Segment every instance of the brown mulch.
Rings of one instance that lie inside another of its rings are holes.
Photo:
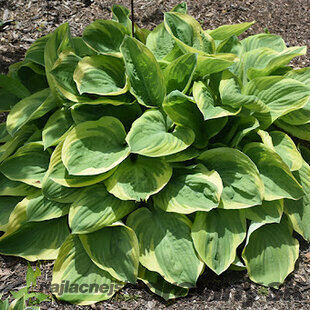
[[[245,273],[229,271],[218,277],[209,270],[199,279],[197,289],[191,290],[189,296],[175,301],[166,302],[150,293],[148,289],[140,282],[135,286],[129,285],[109,301],[99,303],[91,307],[83,307],[60,303],[56,301],[42,304],[41,309],[185,309],[306,309],[310,309],[310,245],[302,241],[300,256],[294,273],[290,275],[285,283],[279,290],[263,288],[250,282]],[[130,1],[85,0],[81,1],[13,0],[0,0],[0,19],[9,22],[0,32],[0,73],[6,73],[9,65],[23,59],[26,50],[34,40],[52,31],[63,22],[69,22],[73,35],[79,35],[87,24],[99,18],[110,18],[112,5],[116,3],[128,6]],[[281,35],[289,46],[300,45],[306,45],[310,49],[310,0],[240,0],[236,1],[218,0],[192,1],[188,0],[189,13],[201,22],[204,29],[213,28],[225,24],[256,20],[256,23],[246,34],[254,34],[268,29],[272,33]],[[10,290],[17,290],[25,285],[25,280],[27,264],[24,260],[12,257],[0,256],[0,291],[7,297]],[[136,21],[139,26],[153,29],[163,18],[163,12],[168,11],[180,1],[172,0],[158,0],[154,1],[142,0],[135,0]],[[53,263],[44,261],[41,266],[42,274],[38,282],[37,291],[48,293]],[[307,56],[300,57],[292,63],[297,67],[310,66],[310,55],[308,51]]]

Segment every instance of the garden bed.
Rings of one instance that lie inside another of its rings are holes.
[[[136,286],[129,285],[109,301],[100,303],[92,308],[101,309],[159,309],[163,308],[176,309],[180,308],[187,309],[239,309],[243,308],[262,309],[310,309],[310,251],[309,244],[301,243],[301,255],[296,266],[296,270],[279,290],[263,288],[250,282],[244,273],[228,271],[218,278],[208,269],[199,281],[197,289],[191,291],[188,297],[174,301],[164,302],[150,293],[141,282]],[[0,19],[10,22],[0,31],[0,72],[5,73],[9,65],[23,59],[26,50],[34,40],[52,31],[63,22],[69,22],[72,29],[73,34],[78,35],[86,25],[97,19],[110,17],[110,7],[115,3],[128,5],[130,1],[93,1],[89,0],[79,1],[45,1],[38,0],[26,1],[8,1],[0,0]],[[281,35],[290,46],[299,45],[310,45],[309,34],[309,19],[307,3],[303,1],[250,1],[188,1],[189,13],[203,24],[204,29],[214,28],[223,24],[257,20],[257,23],[246,33],[251,34],[266,31]],[[25,285],[25,279],[27,263],[19,258],[7,257],[0,257],[0,292],[4,291],[6,297],[9,290],[16,290]],[[162,12],[167,11],[179,2],[177,1],[145,1],[136,1],[136,22],[143,27],[152,28],[163,20]],[[51,278],[52,262],[43,262],[41,267],[42,275],[39,279],[37,289],[42,292],[48,293]],[[54,302],[43,304],[42,309],[90,309],[93,307],[83,307]],[[293,62],[296,67],[304,67],[310,64],[309,52],[306,56],[300,57]]]

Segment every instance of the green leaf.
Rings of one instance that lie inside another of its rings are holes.
[[[72,50],[72,40],[69,25],[70,24],[66,23],[57,28],[50,36],[45,46],[44,53],[44,59],[46,75],[51,91],[51,92],[55,97],[59,96],[55,85],[55,81],[53,77],[50,73],[52,69],[59,56],[63,51],[68,50]]]
[[[185,288],[194,287],[199,276],[203,269],[203,264],[197,256],[191,237],[191,222],[183,215],[175,213],[167,213],[157,209],[151,211],[146,208],[140,208],[130,214],[127,220],[127,225],[131,227],[135,232],[138,238],[140,251],[140,263],[150,271],[157,272],[167,281],[175,285]]]
[[[50,92],[48,88],[38,92],[18,102],[13,108],[8,116],[7,121],[7,129],[10,134],[13,135],[19,130],[27,123],[32,120],[37,119],[41,117],[51,110],[56,107],[55,101],[54,97],[50,96]]]
[[[5,75],[0,74],[0,82],[1,88],[8,92],[9,93],[14,95],[18,98],[22,99],[27,97],[30,96],[30,93],[24,85],[18,80]]]
[[[12,232],[4,234],[0,239],[0,253],[4,255],[20,256],[30,261],[56,259],[59,251],[59,248],[65,240],[69,233],[69,230],[67,226],[67,221],[66,217],[59,218],[41,222],[30,222],[24,224],[16,230]],[[35,235],[34,235],[34,231],[41,232]]]
[[[200,24],[192,17],[186,14],[178,12],[170,12],[164,14],[164,22],[166,30],[172,35],[177,42],[179,46],[185,53],[188,52],[194,53],[199,51],[211,54],[215,51],[215,45],[212,37],[205,33],[203,31]]]
[[[115,278],[121,281],[133,283],[136,283],[138,271],[139,259],[139,247],[137,237],[132,229],[120,223],[115,223],[114,225],[103,228],[95,232],[82,235],[78,235],[87,253],[93,262],[100,268],[110,273]]]
[[[101,174],[110,170],[116,166],[126,158],[129,154],[129,147],[126,145],[125,140],[126,132],[121,122],[113,117],[105,116],[96,121],[89,121],[81,123],[72,129],[65,139],[62,151],[62,160],[70,175],[96,175]]]
[[[298,125],[299,126],[293,125],[291,125],[285,122],[280,119],[275,122],[276,125],[285,131],[294,136],[301,139],[308,141],[310,141],[310,124]]]
[[[127,92],[128,88],[128,85],[126,80],[124,63],[122,59],[120,58],[108,55],[94,55],[96,56],[85,57],[79,62],[74,72],[73,77],[79,92],[81,95],[86,93],[106,96],[110,95],[119,95]]]
[[[246,230],[247,230],[245,217],[242,215],[241,211],[235,210],[228,210],[216,209],[209,212],[197,212],[192,228],[192,236],[195,248],[200,256],[209,268],[217,274],[220,274],[226,270],[235,261],[237,247],[242,243],[246,236]]]
[[[60,249],[59,254],[55,262],[53,270],[53,276],[51,284],[51,290],[57,299],[80,305],[89,305],[102,300],[106,300],[112,297],[115,293],[125,285],[115,279],[107,272],[96,266],[91,260],[82,245],[78,236],[70,234]],[[65,283],[69,287],[65,290],[63,286]]]
[[[265,113],[255,113],[255,117],[259,120],[263,128],[266,128],[278,118],[290,112],[298,109],[304,106],[308,101],[310,93],[310,89],[300,82],[295,80],[278,76],[268,76],[254,79],[247,84],[244,90],[244,94],[249,95],[254,95],[267,105],[270,111]]]
[[[189,290],[185,288],[179,287],[170,283],[166,281],[156,272],[149,271],[149,270],[145,268],[140,264],[139,268],[138,279],[143,281],[148,287],[150,291],[163,298],[166,300],[173,299],[181,297],[185,297],[188,293]]]
[[[221,197],[221,207],[228,209],[240,209],[261,204],[264,193],[264,185],[256,167],[249,157],[240,151],[236,149],[224,147],[220,147],[203,152],[197,159],[204,164],[209,170],[214,170],[218,172],[222,180],[224,188]]]
[[[75,123],[78,124],[85,121],[96,120],[100,119],[103,116],[112,116],[119,119],[122,123],[128,132],[132,124],[137,118],[141,116],[142,112],[140,105],[136,102],[130,104],[125,103],[121,105],[117,106],[110,104],[99,104],[93,105],[81,103],[82,104],[76,104],[71,107],[71,111],[72,117]]]
[[[127,8],[121,5],[116,5],[116,4],[112,6],[112,20],[114,20],[119,23],[126,27],[128,33],[133,34],[131,33],[132,29],[132,23],[130,19],[130,10]]]
[[[252,21],[254,22],[250,22],[235,24],[227,25],[223,25],[207,33],[215,40],[224,40],[229,38],[234,35],[238,36],[244,32],[254,24],[256,22]]]
[[[310,241],[310,223],[309,219],[310,215],[310,178],[309,180],[310,172],[310,168],[306,161],[303,160],[302,166],[298,171],[294,171],[293,174],[298,182],[302,185],[305,195],[301,199],[297,200],[292,200],[284,199],[284,211],[288,216],[292,226],[294,230],[304,237],[308,241]]]
[[[21,129],[15,136],[10,138],[7,142],[0,146],[0,162],[2,162],[15,152],[17,148],[21,146],[22,144],[26,142],[31,138],[38,128],[34,125],[27,125]]]
[[[98,184],[84,189],[71,206],[69,214],[69,224],[71,229],[74,234],[90,233],[112,224],[115,222],[120,220],[135,209],[135,203],[131,201],[123,201],[118,199],[109,193],[107,191],[103,184]]]
[[[78,64],[81,58],[75,54],[71,51],[66,50],[60,53],[58,58],[52,68],[50,72],[53,78],[55,85],[57,89],[66,99],[76,102],[83,99],[79,95],[78,89],[74,80],[73,75]]]
[[[46,65],[45,64],[44,57],[44,53],[45,47],[48,41],[52,34],[48,34],[48,35],[42,37],[36,40],[30,47],[27,51],[26,53],[25,60],[29,60],[42,66]]]
[[[48,147],[56,145],[64,138],[65,134],[73,124],[73,120],[71,116],[71,114],[67,109],[63,108],[61,108],[51,115],[47,121],[43,129],[42,134],[42,138],[44,146],[45,149],[49,148]]]
[[[37,189],[26,184],[21,182],[13,181],[7,178],[1,173],[0,174],[0,196],[25,196],[31,194],[35,191]]]
[[[173,174],[173,175],[170,181],[165,188],[158,193],[153,199],[156,206],[167,212],[174,212],[184,214],[189,214],[198,211],[209,211],[214,208],[218,207],[223,187],[222,181],[218,173],[214,171],[210,171],[201,164],[196,165],[198,166],[175,168]]]
[[[168,182],[172,174],[172,169],[168,163],[161,159],[157,159],[140,156],[136,158],[128,158],[122,163],[111,177],[104,181],[109,192],[121,200],[137,200],[135,201],[147,200],[152,195],[160,191]]]
[[[186,2],[182,2],[180,3],[174,7],[173,8],[171,11],[172,12],[177,12],[187,14],[187,4]]]
[[[284,41],[279,35],[267,34],[262,33],[262,34],[253,35],[246,38],[241,41],[241,43],[245,51],[246,52],[263,47],[266,47],[274,50],[278,52],[280,52],[286,49],[286,45]]]
[[[176,125],[181,126],[187,127],[193,130],[195,134],[196,139],[194,145],[199,148],[203,148],[207,145],[209,137],[204,120],[203,116],[195,103],[192,98],[187,96],[177,90],[172,92],[167,96],[163,105],[164,110],[171,119]]]
[[[25,145],[19,149],[17,151],[14,155],[6,159],[1,165],[0,170],[5,176],[11,180],[16,181],[20,181],[33,186],[40,188],[42,187],[42,181],[45,173],[48,167],[49,161],[50,156],[48,152],[43,150],[43,146],[39,143],[32,142]]]
[[[295,110],[281,117],[281,120],[292,125],[300,125],[309,124],[310,122],[310,97],[307,102],[304,106],[297,110]]]
[[[264,200],[270,201],[285,198],[292,199],[296,200],[301,198],[304,194],[301,186],[294,177],[290,171],[288,167],[277,153],[268,147],[260,143],[254,142],[246,145],[243,150],[246,155],[250,157],[257,167],[259,171],[262,180],[263,180],[265,189]]]
[[[97,52],[101,54],[116,54],[120,52],[120,47],[126,34],[129,34],[127,29],[121,24],[117,22],[109,20],[97,20],[86,27],[83,33],[83,39],[86,43],[89,46]]]
[[[166,67],[164,71],[164,75],[166,83],[166,88],[168,95],[172,91],[177,90],[186,93],[191,83],[193,76],[197,63],[197,54],[192,54],[188,53],[178,58],[172,62]]]
[[[272,201],[263,201],[261,205],[256,206],[249,208],[243,210],[246,218],[258,223],[280,223],[283,212],[283,200],[274,200]]]
[[[172,61],[176,59],[183,54],[183,53],[174,39],[166,29],[163,23],[161,23],[152,31],[147,38],[146,43],[147,48],[152,52],[157,60]]]
[[[78,187],[82,187],[92,185],[98,183],[107,178],[113,173],[115,169],[112,169],[105,173],[97,175],[93,175],[89,176],[83,175],[79,176],[75,175],[70,175],[67,170],[62,161],[61,157],[63,146],[63,141],[57,145],[51,157],[49,167],[47,172],[48,178],[57,183],[63,186],[73,188]]]
[[[82,37],[73,37],[72,40],[73,47],[74,51],[77,56],[82,57],[96,55],[97,53],[87,45],[84,41]]]
[[[130,82],[131,88],[130,90],[137,99],[139,103],[148,107],[153,107],[160,106],[163,102],[166,91],[165,88],[165,83],[163,74],[152,52],[143,44],[137,40],[128,36],[126,36],[122,44],[121,49],[124,58],[127,74]]]
[[[289,136],[282,132],[278,131],[273,131],[269,133],[269,134],[273,148],[278,154],[286,165],[288,166],[291,171],[295,171],[300,169],[302,165],[303,160],[301,155],[299,151],[298,151],[294,142]],[[263,139],[264,145],[265,143]]]
[[[272,287],[278,287],[293,270],[296,261],[298,257],[299,245],[298,241],[292,237],[291,232],[286,222],[282,222],[279,224],[267,224],[260,227],[252,232],[249,232],[247,243],[242,255],[244,260],[251,280],[259,284]]]
[[[147,110],[141,117],[134,121],[128,134],[126,140],[132,151],[130,152],[151,157],[158,157],[173,154],[181,151],[185,149],[194,142],[195,135],[191,129],[181,126],[176,126],[173,129],[173,124],[170,119],[165,116],[164,114],[157,110]]]
[[[27,222],[33,222],[44,221],[52,219],[61,217],[69,213],[69,209],[70,205],[52,201],[46,198],[39,192],[39,193],[29,196],[25,198],[27,206],[26,212],[27,214]]]
[[[20,197],[0,197],[0,231],[6,231],[6,227],[8,223],[10,215],[14,209],[16,205],[20,202],[22,198]]]
[[[227,105],[217,105],[215,97],[210,87],[206,86],[203,82],[199,81],[200,82],[194,82],[193,89],[193,96],[196,104],[203,115],[205,120],[214,119],[237,114],[241,111],[241,108],[237,108],[231,107]]]

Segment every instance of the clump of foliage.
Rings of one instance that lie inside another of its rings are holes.
[[[36,287],[37,278],[41,276],[41,272],[38,264],[34,271],[28,261],[28,266],[26,278],[26,286],[18,291],[10,291],[11,294],[14,299],[12,303],[9,303],[9,298],[5,299],[7,300],[0,300],[0,309],[3,310],[39,310],[40,308],[36,306],[42,302],[50,299],[48,295],[39,292],[35,292],[31,291]],[[0,298],[1,299],[1,294]]]
[[[98,20],[86,27],[82,37],[71,37],[68,24],[61,25],[55,32],[37,40],[28,50],[24,61],[11,66],[8,75],[0,77],[0,110],[9,112],[6,123],[1,124],[0,228],[4,233],[0,240],[0,254],[20,256],[30,261],[55,259],[52,284],[57,298],[73,303],[88,304],[107,299],[127,283],[135,283],[139,279],[146,283],[152,291],[166,299],[184,296],[193,287],[206,266],[218,275],[230,268],[246,269],[252,281],[269,287],[278,287],[293,270],[298,256],[299,243],[292,235],[293,230],[310,241],[310,153],[308,148],[295,145],[296,138],[310,141],[310,68],[294,69],[288,65],[291,59],[307,52],[305,47],[287,47],[281,37],[266,33],[250,36],[240,41],[237,37],[253,24],[224,25],[214,30],[203,30],[200,24],[186,13],[186,4],[182,3],[166,14],[163,22],[151,32],[136,26],[133,38],[129,9],[114,5],[112,20]],[[60,292],[56,290],[66,283],[68,287]]]

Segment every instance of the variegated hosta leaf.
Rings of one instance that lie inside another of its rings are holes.
[[[32,142],[24,145],[24,146],[17,150],[15,154],[5,160],[0,166],[0,170],[5,176],[11,180],[16,181],[20,181],[33,186],[40,188],[42,187],[42,181],[48,167],[50,155],[49,155],[48,151],[44,151],[41,143]]]
[[[177,42],[180,48],[185,52],[195,52],[199,51],[211,54],[215,51],[215,44],[211,36],[203,32],[200,24],[192,17],[186,14],[178,12],[170,12],[164,14],[164,22],[166,30],[172,35]]]
[[[309,124],[310,122],[310,96],[307,102],[304,106],[299,109],[289,113],[281,117],[281,120],[292,125],[300,125]]]
[[[119,166],[113,175],[104,182],[109,192],[121,200],[137,200],[135,201],[147,200],[150,196],[159,192],[168,182],[172,174],[172,169],[168,163],[161,159],[149,158],[147,157],[139,156],[136,158],[129,158],[119,165]]]
[[[246,145],[243,150],[246,155],[250,157],[257,167],[259,171],[262,180],[263,180],[265,189],[264,200],[270,201],[285,198],[292,199],[296,200],[301,198],[304,194],[301,186],[296,180],[290,171],[288,167],[277,153],[268,147],[260,143],[254,142]]]
[[[309,99],[306,105],[300,109],[289,113],[280,118],[282,119],[282,120],[292,125],[302,125],[310,122],[310,99]],[[294,70],[289,71],[285,76],[289,78],[294,79],[303,83],[307,86],[310,87],[310,67]]]
[[[64,135],[69,129],[73,124],[73,120],[71,116],[71,114],[67,109],[63,108],[56,111],[56,112],[52,114],[46,123],[42,132],[42,138],[44,146],[45,150],[46,149],[51,146],[57,145],[64,136]]]
[[[172,12],[178,12],[182,13],[187,14],[187,4],[186,2],[182,2],[178,4],[174,7],[173,8],[171,11]]]
[[[236,108],[228,106],[222,105],[217,105],[215,97],[211,89],[202,82],[194,82],[193,89],[193,96],[196,104],[203,115],[205,120],[214,119],[237,114],[241,111],[241,108]]]
[[[194,75],[194,79],[196,80],[200,80],[204,78],[204,76],[220,72],[226,69],[232,65],[236,60],[237,59],[236,55],[225,53],[220,53],[222,54],[210,55],[203,54],[198,54],[198,60],[196,69]]]
[[[108,55],[94,55],[96,56],[85,57],[79,62],[74,72],[73,77],[76,83],[78,90],[81,95],[86,93],[100,95],[104,96],[119,95],[127,92],[128,88],[128,85],[126,80],[124,63],[122,59],[120,58]]]
[[[304,68],[292,70],[285,74],[285,76],[299,81],[303,83],[308,86],[310,85],[310,68],[308,67],[306,67]]]
[[[197,159],[204,164],[209,170],[214,170],[219,173],[223,183],[224,188],[221,197],[221,207],[228,209],[236,209],[245,208],[261,204],[264,193],[264,185],[256,167],[249,157],[240,151],[236,149],[224,147],[221,147],[209,150],[202,153]]]
[[[183,215],[175,213],[167,213],[158,209],[150,210],[146,208],[140,208],[130,214],[127,220],[127,225],[131,227],[135,232],[138,238],[140,251],[140,263],[150,271],[157,272],[167,281],[175,285],[185,288],[194,287],[199,276],[203,269],[203,264],[198,257],[195,251],[191,236],[191,222]]]
[[[244,32],[254,24],[256,22],[247,22],[245,23],[234,24],[228,25],[223,25],[213,30],[208,31],[208,34],[215,40],[224,40],[229,38],[234,35],[238,36]]]
[[[91,233],[79,235],[82,244],[88,255],[95,264],[100,268],[106,271],[115,278],[121,281],[133,283],[136,283],[138,273],[139,259],[139,247],[137,237],[132,229],[120,223],[115,223],[114,225],[105,227],[101,229]]]
[[[246,218],[258,223],[279,223],[281,220],[283,212],[283,204],[284,206],[283,200],[275,200],[271,201],[263,201],[261,205],[256,206],[249,208],[243,210]]]
[[[261,123],[263,128],[266,128],[278,118],[290,112],[298,109],[304,106],[308,101],[310,94],[310,88],[298,81],[291,79],[278,76],[268,76],[254,79],[245,86],[244,93],[247,95],[254,95],[267,105],[270,111],[268,112],[255,113],[255,115]]]
[[[126,28],[122,25],[114,21],[106,20],[97,20],[86,27],[83,33],[83,39],[86,43],[90,47],[100,54],[116,54],[120,52],[120,47],[126,34],[129,34]],[[99,41],[98,38],[102,38]]]
[[[146,45],[151,51],[153,53],[157,60],[173,61],[174,60],[183,54],[176,41],[166,29],[163,23],[161,23],[151,32],[147,38]]]
[[[51,92],[54,97],[59,98],[58,92],[56,88],[54,77],[51,75],[51,71],[60,54],[64,51],[71,50],[73,44],[69,24],[65,23],[57,28],[49,37],[44,48],[44,63],[45,67],[46,75]]]
[[[302,185],[305,195],[300,199],[295,201],[293,200],[289,200],[285,199],[284,206],[284,211],[288,216],[294,230],[300,234],[308,241],[310,241],[310,180],[310,168],[308,163],[303,160],[302,166],[299,170],[292,172],[298,182]]]
[[[92,185],[98,183],[103,180],[111,176],[115,169],[112,169],[105,173],[97,175],[89,175],[91,176],[83,175],[70,175],[67,170],[62,161],[61,157],[64,140],[57,145],[57,146],[51,156],[49,167],[47,172],[48,178],[57,183],[63,186],[72,188],[77,187],[82,187]]]
[[[122,44],[121,49],[124,59],[127,73],[130,83],[131,88],[130,90],[137,99],[139,103],[148,107],[156,107],[162,105],[166,93],[164,77],[162,72],[153,54],[144,44],[133,38],[126,36]]]
[[[246,38],[241,41],[241,43],[243,47],[246,52],[263,47],[266,47],[275,50],[275,51],[280,52],[286,49],[287,48],[285,43],[283,39],[278,35],[260,33],[262,34],[253,35]]]
[[[73,49],[77,56],[82,57],[96,55],[97,53],[86,44],[82,37],[73,37],[72,39]]]
[[[76,188],[66,187],[59,184],[54,181],[49,177],[49,173],[50,171],[48,170],[43,179],[42,184],[42,192],[44,196],[50,200],[62,203],[73,203],[78,196],[81,190],[80,188]]]
[[[281,158],[286,165],[288,166],[291,171],[299,170],[301,168],[303,159],[299,151],[298,151],[294,142],[289,136],[282,132],[278,131],[273,131],[265,134],[269,135],[267,136],[263,136],[262,139],[265,145],[268,146],[267,142],[265,140],[269,138],[272,145],[273,150],[275,150]]]
[[[86,104],[80,103],[82,104],[76,104],[71,107],[71,111],[72,117],[75,123],[78,124],[85,121],[96,120],[100,119],[103,116],[112,116],[119,119],[122,123],[128,132],[132,124],[136,119],[140,117],[142,113],[141,106],[136,102],[135,102],[131,104],[124,104],[117,106],[110,104],[102,104],[94,105]]]
[[[187,296],[189,290],[185,288],[179,287],[168,282],[164,280],[162,276],[161,276],[156,272],[149,271],[149,270],[144,267],[140,264],[139,266],[138,279],[144,282],[153,293],[160,296],[166,300]]]
[[[170,119],[158,110],[150,110],[147,111],[133,123],[131,129],[127,135],[126,140],[130,146],[131,152],[151,157],[159,157],[177,153],[189,147],[194,141],[195,136],[193,131],[189,128],[182,126],[176,126],[173,130],[173,124]]]
[[[32,194],[37,190],[36,188],[22,182],[14,181],[11,180],[7,178],[1,173],[0,174],[0,196],[25,196],[31,194]]]
[[[282,66],[286,65],[295,57],[303,55],[306,53],[306,47],[293,47],[285,49],[281,52],[277,52],[272,49],[268,48],[261,48],[250,51],[242,55],[242,59],[239,66],[238,71],[236,72],[239,77],[243,79],[244,83],[248,79],[253,79],[257,77],[270,75],[274,71]]]
[[[116,166],[128,156],[130,151],[125,141],[126,132],[121,122],[113,117],[105,116],[96,121],[89,121],[81,123],[72,129],[65,139],[62,151],[62,160],[69,173],[73,175],[96,175],[101,174],[110,170]]]
[[[196,165],[198,166],[175,168],[173,174],[173,175],[166,187],[153,197],[155,206],[169,212],[174,212],[184,214],[189,214],[198,211],[209,211],[214,208],[218,207],[223,187],[222,181],[218,173],[214,171],[210,171],[201,164]]]
[[[121,5],[116,5],[116,4],[112,6],[112,20],[116,21],[123,25],[132,36],[132,23],[130,17],[130,10],[127,8]]]
[[[82,58],[78,56],[71,51],[63,51],[59,56],[50,72],[54,80],[55,85],[58,91],[67,99],[71,101],[77,102],[83,99],[80,95],[78,91],[77,87],[73,78],[73,75],[78,64],[81,59]]]
[[[22,197],[0,197],[0,231],[6,231],[7,223],[8,225],[9,218],[16,205],[22,200]]]
[[[51,260],[56,259],[60,247],[70,233],[67,224],[67,217],[62,217],[60,218],[39,222],[29,222],[25,223],[11,233],[5,233],[0,239],[0,254],[7,255],[18,256],[26,259],[30,261],[43,260]],[[33,232],[39,232],[36,234]]]
[[[53,276],[51,284],[51,289],[54,295],[60,300],[76,304],[85,305],[93,304],[99,301],[109,299],[120,289],[124,286],[124,284],[116,280],[107,272],[96,266],[91,260],[82,245],[78,236],[70,234],[61,247],[53,269]],[[68,283],[68,289],[61,291],[61,287],[64,283]]]
[[[248,234],[246,247],[244,248],[242,256],[246,264],[246,265],[250,279],[255,282],[267,286],[274,287],[278,287],[293,270],[296,261],[298,257],[299,245],[298,241],[292,237],[292,233],[286,222],[282,220],[280,224],[266,224],[251,232],[251,226]]]
[[[301,139],[308,141],[310,141],[310,124],[298,125],[291,125],[279,119],[275,123],[277,126],[294,136]]]
[[[203,116],[195,103],[191,97],[189,97],[178,91],[173,91],[167,96],[163,105],[164,110],[170,118],[176,125],[190,128],[194,131],[195,135],[195,141],[194,146],[201,148],[203,148],[207,145],[209,137],[205,122]]]
[[[181,162],[190,160],[195,158],[199,156],[200,155],[200,151],[197,149],[191,146],[186,149],[180,152],[170,155],[164,157],[165,161],[168,162],[174,163],[175,162]]]
[[[93,232],[120,220],[135,209],[135,203],[132,201],[123,201],[118,199],[107,191],[103,184],[98,184],[84,189],[71,206],[69,214],[69,224],[73,233],[77,234]]]
[[[16,104],[11,111],[8,116],[7,123],[7,129],[10,134],[13,135],[24,125],[28,122],[32,120],[37,119],[41,117],[51,110],[56,107],[56,103],[54,97],[50,96],[50,89],[45,89],[35,93],[30,96],[23,99]]]
[[[12,153],[16,151],[16,149],[22,145],[30,139],[30,137],[39,129],[33,124],[29,125],[26,125],[21,128],[17,133],[4,144],[0,146],[0,162],[2,162],[9,157]]]
[[[48,220],[61,217],[69,213],[69,209],[70,205],[49,200],[43,196],[41,192],[26,197],[23,202],[27,205],[26,209],[27,219],[28,222],[35,222]]]
[[[227,71],[225,71],[220,82],[219,87],[219,91],[222,103],[225,107],[228,106],[236,109],[242,107],[248,109],[252,112],[267,112],[270,110],[265,103],[260,100],[257,96],[253,95],[244,94],[241,90],[241,84],[238,78]]]
[[[235,261],[237,247],[242,243],[246,236],[246,220],[242,212],[238,210],[230,210],[217,209],[207,212],[197,212],[192,228],[192,236],[195,248],[200,256],[209,268],[213,270],[216,274],[220,274],[226,270]]]
[[[190,53],[182,56],[178,58],[172,62],[165,68],[164,73],[165,80],[166,84],[166,90],[168,94],[172,91],[177,90],[186,93],[189,87],[192,80],[193,76],[197,63],[197,54]]]

